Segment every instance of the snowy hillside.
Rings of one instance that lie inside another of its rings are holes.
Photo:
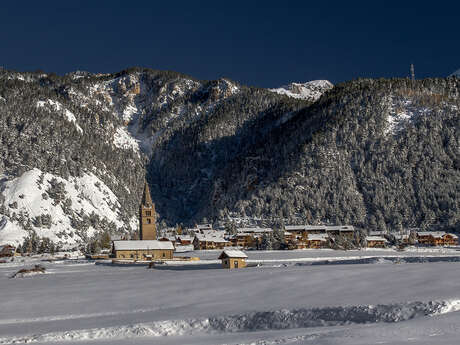
[[[123,223],[119,216],[120,204],[117,198],[109,188],[92,173],[84,174],[80,177],[70,177],[66,180],[58,176],[43,172],[35,168],[26,172],[19,177],[10,179],[3,177],[0,181],[0,199],[4,201],[0,225],[0,243],[8,243],[21,244],[23,238],[29,236],[33,230],[40,237],[47,238],[64,248],[83,242],[93,235],[96,230],[91,224],[97,218],[105,222],[113,229],[123,230]]]
[[[290,97],[311,101],[315,101],[320,98],[323,93],[333,88],[333,84],[326,80],[317,80],[304,83],[292,83],[288,85],[273,89],[269,89],[270,91],[289,96]]]

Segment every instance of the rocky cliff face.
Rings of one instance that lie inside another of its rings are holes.
[[[177,73],[134,68],[119,73],[99,75],[77,72],[64,76],[0,71],[0,241],[18,242],[32,234],[48,238],[64,246],[75,246],[104,231],[125,235],[137,230],[136,214],[144,177],[148,180],[161,219],[170,224],[210,220],[243,220],[271,224],[278,222],[322,222],[351,223],[368,228],[397,230],[405,226],[438,224],[443,227],[458,228],[459,172],[458,79],[452,78],[410,82],[406,80],[360,80],[333,87],[327,82],[290,85],[286,93],[247,87],[228,80],[202,81]],[[308,97],[304,97],[306,88],[315,91]]]

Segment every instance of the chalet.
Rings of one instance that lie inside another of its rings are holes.
[[[306,239],[306,244],[308,248],[314,248],[316,249],[326,247],[329,239],[328,235],[322,234],[308,234],[307,241]]]
[[[181,236],[177,236],[175,240],[178,245],[183,245],[181,246],[187,245],[191,245],[193,241],[193,238],[191,236],[183,235],[179,235]]]
[[[340,236],[345,237],[350,239],[353,238],[355,231],[354,227],[350,225],[345,225],[341,226],[327,226],[326,229],[326,233],[330,235]]]
[[[233,236],[232,241],[233,245],[240,247],[249,248],[257,248],[261,241],[264,234],[270,234],[274,231],[270,228],[249,227],[247,228],[237,228],[237,234]]]
[[[442,231],[420,231],[416,233],[418,243],[421,244],[432,246],[456,245],[458,245],[458,237],[455,235],[450,233],[446,233]]]
[[[432,231],[420,231],[416,233],[417,237],[417,242],[420,244],[431,246],[442,245],[443,240],[442,238],[445,233],[444,232]]]
[[[118,259],[145,260],[169,260],[173,258],[174,245],[169,241],[145,240],[130,240],[128,241],[113,241],[113,255]]]
[[[286,243],[292,242],[296,240],[296,238],[294,234],[290,232],[286,231],[284,231],[284,239]]]
[[[247,255],[243,252],[239,250],[224,250],[221,254],[218,259],[222,260],[222,267],[225,268],[231,269],[238,268],[242,268],[246,267],[246,263]]]
[[[231,246],[231,242],[224,238],[224,234],[222,231],[208,230],[203,233],[197,233],[194,238],[193,243],[194,249],[197,250],[222,249],[226,247]]]
[[[326,226],[322,225],[318,226],[314,225],[288,225],[286,226],[285,227],[285,231],[290,233],[298,239],[302,238],[305,239],[307,238],[308,234],[325,234],[326,232]]]
[[[298,239],[302,238],[305,240],[308,234],[320,234],[339,235],[347,237],[352,238],[355,232],[354,226],[348,225],[338,226],[318,225],[289,225],[285,227],[285,231],[292,233]]]
[[[0,257],[10,257],[14,256],[16,252],[16,248],[13,246],[9,244],[4,244],[6,245],[0,245]]]
[[[444,245],[458,245],[458,236],[454,234],[450,233],[446,233],[444,236]]]
[[[380,236],[366,236],[365,240],[368,248],[382,248],[386,247],[387,242],[388,242],[384,237]]]
[[[247,233],[238,233],[230,237],[231,242],[233,246],[245,248],[253,248],[257,246],[257,241],[254,237],[253,234]]]
[[[164,235],[160,237],[159,236],[158,241],[162,241],[166,242],[169,241],[174,243],[176,241],[176,237],[174,236],[168,235]]]

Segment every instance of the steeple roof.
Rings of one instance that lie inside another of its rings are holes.
[[[151,207],[153,203],[152,200],[150,193],[149,187],[147,182],[145,181],[143,194],[142,199],[142,200],[141,204],[145,206]]]

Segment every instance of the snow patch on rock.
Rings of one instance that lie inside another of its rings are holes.
[[[49,99],[45,101],[38,101],[37,103],[37,107],[46,108],[59,112],[63,115],[64,115],[67,120],[75,125],[77,129],[80,133],[84,133],[82,129],[78,124],[76,120],[76,116],[70,111],[63,106],[60,102]]]
[[[385,130],[385,134],[396,134],[404,128],[406,124],[420,116],[426,115],[432,111],[432,109],[425,107],[419,107],[414,105],[412,100],[405,98],[403,99],[395,97],[390,97],[388,101],[389,105],[389,110],[387,120],[387,126]]]
[[[315,101],[319,99],[325,92],[333,88],[333,84],[326,80],[315,80],[310,82],[302,83],[292,83],[288,85],[273,89],[268,90],[280,94],[286,95],[293,98],[302,99],[310,101]]]
[[[139,144],[137,140],[133,138],[130,134],[125,128],[121,127],[119,127],[116,131],[114,135],[113,142],[115,146],[123,149],[132,150],[136,152],[139,152]]]

